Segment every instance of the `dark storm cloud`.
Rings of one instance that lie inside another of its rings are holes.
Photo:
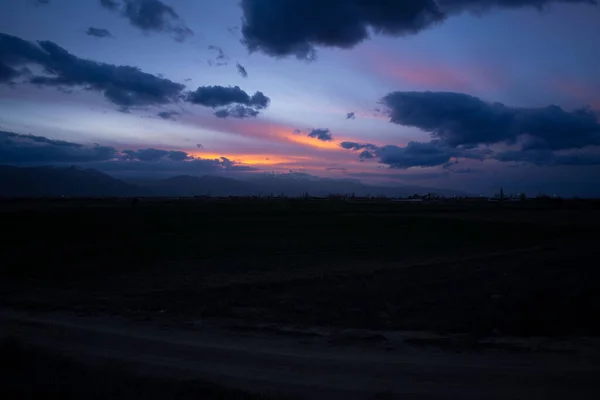
[[[113,147],[95,145],[91,146],[85,146],[80,144],[64,141],[48,139],[44,137],[29,135],[22,135],[10,132],[0,131],[0,163],[47,162],[80,162],[103,161],[114,159],[118,155],[118,151]]]
[[[19,71],[16,70],[5,64],[1,62],[0,63],[0,83],[11,82],[12,80],[20,75]]]
[[[95,90],[103,93],[106,98],[126,111],[128,107],[171,103],[179,100],[184,85],[146,73],[137,68],[129,66],[118,66],[79,58],[56,44],[48,41],[40,41],[37,45],[10,35],[0,34],[0,57],[6,65],[13,69],[28,64],[36,64],[44,68],[45,75],[26,76],[28,82],[43,86],[68,87],[80,86],[90,90]]]
[[[182,161],[191,160],[193,157],[189,155],[185,152],[179,151],[170,151],[158,149],[150,148],[145,149],[131,150],[126,150],[122,151],[123,155],[123,159],[128,160],[135,160],[147,162],[154,162],[162,160],[178,161]]]
[[[114,0],[99,0],[102,6],[114,12],[120,12],[122,16],[129,20],[131,24],[142,31],[149,32],[170,33],[178,41],[182,41],[194,35],[193,31],[189,29],[172,7],[159,0],[122,0],[118,2]]]
[[[596,0],[436,0],[442,10],[446,12],[456,12],[469,11],[477,13],[488,11],[494,8],[515,8],[532,7],[541,9],[554,3],[581,4],[589,4],[594,5],[598,4]]]
[[[237,86],[232,87],[216,86],[203,86],[187,94],[187,101],[191,103],[196,104],[215,109],[219,108],[215,113],[216,117],[225,118],[229,117],[238,118],[256,117],[260,111],[268,107],[270,99],[258,90],[254,95],[251,96]]]
[[[506,106],[500,103],[490,103],[466,94],[447,92],[393,92],[384,97],[382,101],[388,108],[388,114],[392,123],[419,128],[431,134],[434,139],[438,139],[450,146],[474,147],[480,144],[513,143],[523,137],[529,138],[527,149],[546,148],[555,150],[573,148],[579,148],[600,143],[600,125],[597,115],[589,109],[581,109],[568,112],[557,106],[550,106],[542,108],[518,108]]]
[[[346,119],[355,119],[355,114],[354,112],[350,112],[346,114]]]
[[[314,129],[307,133],[307,137],[315,138],[322,141],[331,141],[333,138],[332,134],[330,133],[329,129]]]
[[[238,72],[242,77],[247,78],[248,74],[247,71],[241,64],[237,63],[236,66]]]
[[[391,35],[402,35],[413,34],[443,20],[444,16],[433,0],[411,1],[367,0],[331,0],[327,1],[317,0],[242,0],[243,21],[242,30],[244,44],[251,52],[260,51],[272,56],[280,57],[294,55],[300,59],[314,59],[316,46],[351,48],[369,37],[369,30],[379,33]]]
[[[293,55],[300,59],[314,60],[317,46],[349,49],[369,38],[370,33],[392,36],[412,35],[442,22],[450,15],[465,11],[482,12],[494,8],[523,7],[527,6],[539,8],[550,3],[577,3],[596,4],[591,0],[441,0],[402,1],[395,0],[241,0],[243,16],[242,35],[245,46],[252,52],[259,51],[274,57],[282,57]]]
[[[89,27],[86,32],[86,34],[90,36],[94,36],[100,38],[112,37],[112,34],[106,29],[91,27]]]
[[[175,111],[162,111],[157,114],[157,116],[165,120],[175,120],[175,116],[180,115],[180,113]]]

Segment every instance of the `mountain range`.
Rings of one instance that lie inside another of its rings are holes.
[[[165,179],[130,182],[118,179],[93,169],[86,169],[74,166],[68,167],[47,166],[43,167],[30,167],[0,166],[0,197],[58,197],[62,196],[77,197],[142,197],[147,196],[170,197],[205,196],[218,196],[283,195],[291,197],[302,196],[306,194],[313,196],[326,196],[332,194],[353,194],[357,196],[375,196],[402,197],[417,193],[422,194],[431,192],[440,195],[462,194],[455,191],[435,189],[412,185],[392,186],[367,185],[353,180],[347,180],[319,178],[308,174],[256,174],[244,180],[212,175],[200,176],[181,175]]]

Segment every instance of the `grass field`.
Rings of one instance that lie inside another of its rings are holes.
[[[121,314],[137,318],[185,320],[232,318],[244,321],[375,329],[431,330],[441,332],[460,332],[478,335],[506,334],[523,336],[600,335],[593,318],[600,312],[600,270],[596,266],[600,248],[600,211],[591,203],[555,204],[403,204],[379,201],[361,203],[326,200],[222,200],[216,201],[172,200],[141,200],[134,210],[126,200],[44,201],[5,202],[0,208],[5,263],[1,268],[0,301],[14,308],[43,310],[64,309],[87,313]]]

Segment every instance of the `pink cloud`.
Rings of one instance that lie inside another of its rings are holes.
[[[483,65],[463,66],[459,67],[432,60],[419,59],[414,56],[402,58],[382,51],[373,47],[368,47],[362,51],[360,62],[368,69],[384,80],[411,86],[418,90],[441,90],[465,92],[480,89],[496,89],[501,86],[502,78],[499,73],[489,66]]]

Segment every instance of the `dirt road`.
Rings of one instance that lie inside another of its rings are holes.
[[[385,398],[420,399],[592,399],[599,398],[600,359],[596,352],[536,353],[479,352],[463,353],[424,350],[408,346],[390,349],[378,344],[358,344],[339,346],[279,335],[245,334],[208,326],[190,330],[177,330],[137,324],[112,318],[67,316],[55,314],[29,315],[4,309],[0,313],[1,335],[14,335],[26,343],[42,346],[85,362],[116,360],[139,372],[184,378],[200,378],[233,387],[259,392],[289,394],[311,399],[364,399]]]

